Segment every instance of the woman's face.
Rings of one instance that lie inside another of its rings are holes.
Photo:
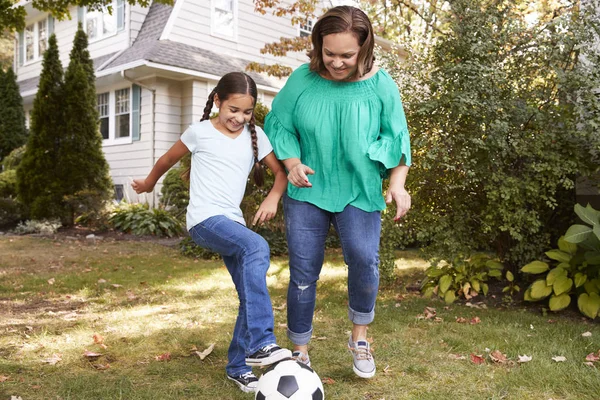
[[[354,77],[357,70],[357,63],[360,47],[357,39],[354,34],[347,32],[330,34],[323,37],[322,54],[323,60],[329,76],[327,78],[338,81],[350,79]]]

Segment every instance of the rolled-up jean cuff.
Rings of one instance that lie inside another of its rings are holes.
[[[348,307],[348,316],[351,322],[358,325],[366,325],[370,324],[373,320],[375,315],[374,308],[371,312],[367,313],[363,313],[355,311]]]
[[[292,331],[288,328],[287,331],[287,335],[291,342],[295,345],[302,346],[302,345],[306,345],[309,343],[312,336],[313,329],[311,327],[310,331],[303,333],[296,333]]]

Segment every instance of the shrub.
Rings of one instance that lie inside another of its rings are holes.
[[[167,210],[178,219],[183,222],[185,220],[186,212],[189,201],[189,183],[182,179],[181,174],[190,166],[190,158],[188,154],[182,159],[180,167],[172,168],[166,174],[161,191],[162,195],[159,202],[160,206]]]
[[[130,204],[123,202],[112,212],[109,222],[113,228],[120,231],[137,235],[152,235],[172,237],[182,232],[182,224],[165,210],[157,208],[150,209],[148,204]]]
[[[571,296],[575,294],[580,312],[593,320],[600,313],[600,212],[590,206],[584,207],[576,204],[575,212],[586,225],[576,224],[571,226],[564,235],[558,241],[558,249],[548,250],[545,254],[549,260],[536,260],[522,267],[521,271],[528,274],[537,275],[537,279],[525,290],[524,297],[525,301],[540,301],[549,297],[549,308],[553,311],[559,311],[569,306],[571,302]]]
[[[480,294],[487,295],[489,288],[487,283],[489,278],[493,277],[497,279],[501,279],[504,265],[484,254],[478,254],[466,259],[457,257],[450,263],[443,261],[439,264],[434,264],[426,270],[426,277],[423,281],[421,288],[425,296],[430,296],[436,294],[450,304],[454,302],[456,298],[462,296],[467,300]]]
[[[28,220],[19,224],[15,229],[15,233],[22,234],[27,234],[38,233],[46,235],[50,235],[55,233],[62,225],[60,221],[56,219],[49,220]]]
[[[0,227],[8,227],[12,226],[23,218],[23,211],[20,204],[16,199],[12,198],[4,198],[0,197]]]

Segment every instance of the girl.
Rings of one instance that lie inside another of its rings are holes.
[[[138,194],[152,191],[159,178],[188,152],[193,153],[190,175],[190,199],[186,214],[187,229],[196,244],[221,254],[237,290],[240,302],[238,315],[228,353],[227,377],[234,382],[245,392],[255,391],[258,379],[252,372],[251,366],[266,366],[291,356],[291,352],[276,345],[273,329],[274,321],[270,299],[266,283],[266,275],[270,262],[269,246],[264,238],[246,227],[240,207],[249,173],[254,165],[254,178],[257,185],[262,185],[264,172],[259,163],[261,159],[276,175],[273,187],[258,209],[252,223],[264,223],[276,214],[278,202],[285,191],[287,182],[286,175],[262,129],[256,127],[253,113],[257,97],[256,83],[246,74],[239,72],[225,74],[210,94],[201,121],[193,124],[182,134],[180,139],[160,158],[146,178],[133,181],[132,187]],[[218,117],[208,119],[214,103],[219,110]]]

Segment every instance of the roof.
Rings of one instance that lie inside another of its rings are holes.
[[[159,39],[173,9],[171,5],[154,2],[150,8],[139,33],[133,45],[106,65],[102,66],[103,71],[140,60],[150,61],[154,63],[178,67],[219,76],[229,72],[244,70],[249,61],[239,58],[222,55],[211,51],[182,43]],[[250,72],[249,74],[259,85],[273,86],[273,83],[260,74]]]

